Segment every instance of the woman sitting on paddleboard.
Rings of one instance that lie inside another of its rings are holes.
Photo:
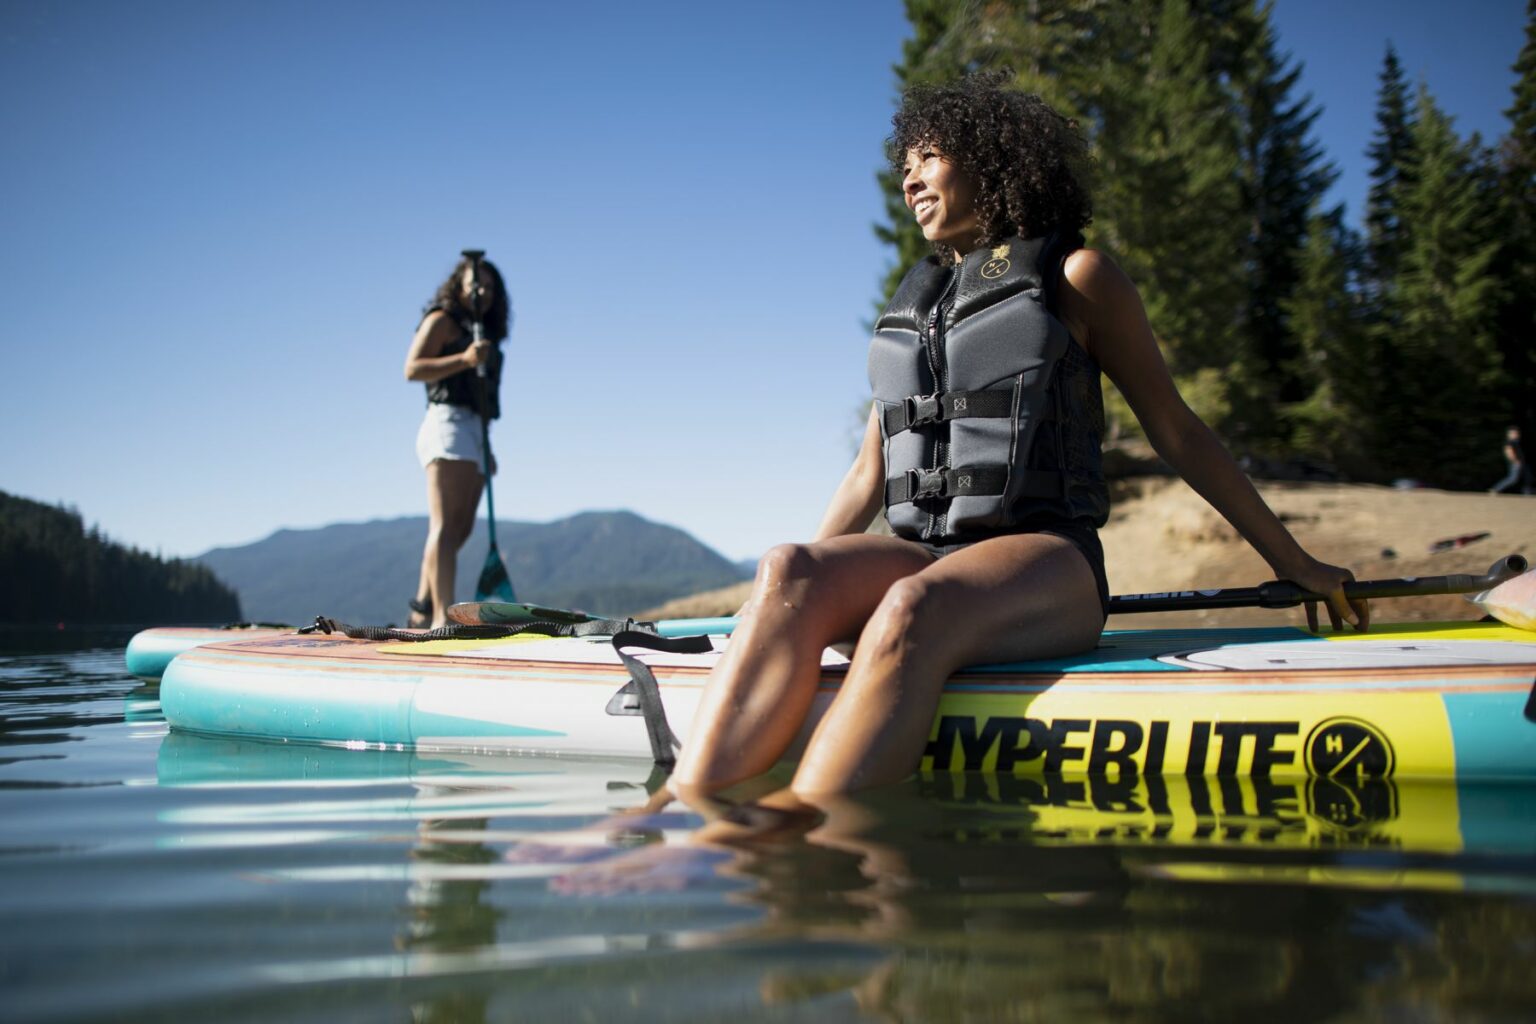
[[[838,793],[903,779],[917,768],[947,676],[966,665],[1064,656],[1092,649],[1103,629],[1108,591],[1097,530],[1108,520],[1108,496],[1100,465],[1101,367],[1125,396],[1157,452],[1221,513],[1282,577],[1328,597],[1329,618],[1367,626],[1367,607],[1347,600],[1341,587],[1353,574],[1307,555],[1268,507],[1214,434],[1183,402],[1162,357],[1135,286],[1109,257],[1080,245],[1092,208],[1081,174],[1087,147],[1076,126],[1037,98],[1004,88],[1004,75],[977,75],[955,85],[915,88],[906,95],[888,145],[906,200],[934,253],[912,269],[877,322],[868,362],[875,401],[861,449],[830,503],[813,543],[780,546],[764,555],[739,629],[709,682],[672,780],[680,790],[712,791],[769,770],[798,734],[815,698],[823,647],[856,638],[857,649],[837,696],[809,742],[791,787],[799,795]],[[863,533],[883,505],[895,537]]]
[[[484,482],[482,474],[483,455],[482,414],[491,420],[499,416],[498,392],[503,358],[498,344],[508,335],[509,300],[501,275],[490,261],[465,255],[437,291],[413,336],[405,364],[406,379],[426,383],[428,407],[417,437],[417,455],[426,472],[429,503],[429,525],[417,591],[410,604],[412,626],[444,626],[454,595],[457,553],[471,534]],[[475,342],[472,328],[479,321],[483,336]]]

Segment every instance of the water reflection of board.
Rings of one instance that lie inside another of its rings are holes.
[[[1385,626],[1366,636],[1323,639],[1292,629],[1122,631],[1107,634],[1099,649],[1073,658],[978,668],[956,674],[945,689],[923,764],[930,769],[1032,775],[1081,772],[1110,778],[1167,774],[1256,778],[1317,777],[1352,782],[1395,777],[1536,777],[1536,710],[1529,706],[1536,681],[1536,635],[1491,624]],[[581,639],[474,641],[392,644],[292,635],[200,647],[179,657],[167,672],[160,696],[167,719],[178,729],[334,743],[399,744],[431,750],[503,750],[647,757],[650,749],[641,722],[609,713],[609,700],[628,677],[609,643]],[[705,679],[725,642],[698,655],[644,654],[659,681],[669,719],[683,741]],[[815,715],[835,696],[847,658],[828,650]]]
[[[1454,888],[1479,882],[1458,869],[1470,856],[1472,870],[1505,871],[1512,859],[1536,856],[1536,785],[1461,780],[1373,778],[1359,782],[1325,778],[1021,776],[923,772],[905,788],[874,795],[854,816],[867,824],[895,814],[926,841],[941,841],[949,858],[998,846],[1110,847],[1130,870],[1200,881],[1272,882]],[[607,822],[616,807],[639,805],[664,778],[643,761],[323,747],[171,732],[161,743],[156,762],[160,786],[307,790],[366,782],[374,787],[373,812],[449,819],[490,814],[516,829],[519,819],[544,819],[552,806]],[[278,802],[265,806],[291,824],[292,806]],[[240,805],[239,822],[250,826],[255,808]],[[613,828],[599,825],[595,840],[606,845]]]

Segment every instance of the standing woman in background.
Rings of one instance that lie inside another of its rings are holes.
[[[426,471],[430,518],[417,591],[409,604],[411,626],[444,626],[454,595],[457,554],[471,533],[484,482],[482,467],[485,463],[481,417],[499,418],[499,388],[503,358],[499,345],[509,333],[510,303],[503,280],[494,263],[466,256],[457,263],[428,306],[411,342],[404,369],[407,380],[426,383],[428,407],[417,437],[417,457]],[[471,326],[477,321],[483,326],[482,338],[475,342]]]

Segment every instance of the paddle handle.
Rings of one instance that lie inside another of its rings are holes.
[[[1111,597],[1108,609],[1109,614],[1117,614],[1243,607],[1281,608],[1294,607],[1307,601],[1324,601],[1325,596],[1305,590],[1291,581],[1275,580],[1253,587],[1127,595]],[[1497,585],[1526,571],[1528,566],[1525,558],[1517,554],[1511,554],[1495,562],[1486,575],[1457,574],[1427,577],[1410,577],[1352,582],[1344,584],[1345,596],[1354,599],[1373,599],[1477,592]]]

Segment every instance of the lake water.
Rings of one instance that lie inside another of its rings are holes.
[[[1332,784],[1004,779],[956,775],[924,779],[833,807],[822,821],[727,848],[692,841],[703,820],[682,806],[637,815],[655,781],[639,763],[429,755],[229,741],[168,732],[154,690],[125,675],[121,635],[75,651],[13,638],[0,657],[0,1020],[583,1021],[1527,1021],[1536,1015],[1536,788],[1375,782],[1357,790]]]

